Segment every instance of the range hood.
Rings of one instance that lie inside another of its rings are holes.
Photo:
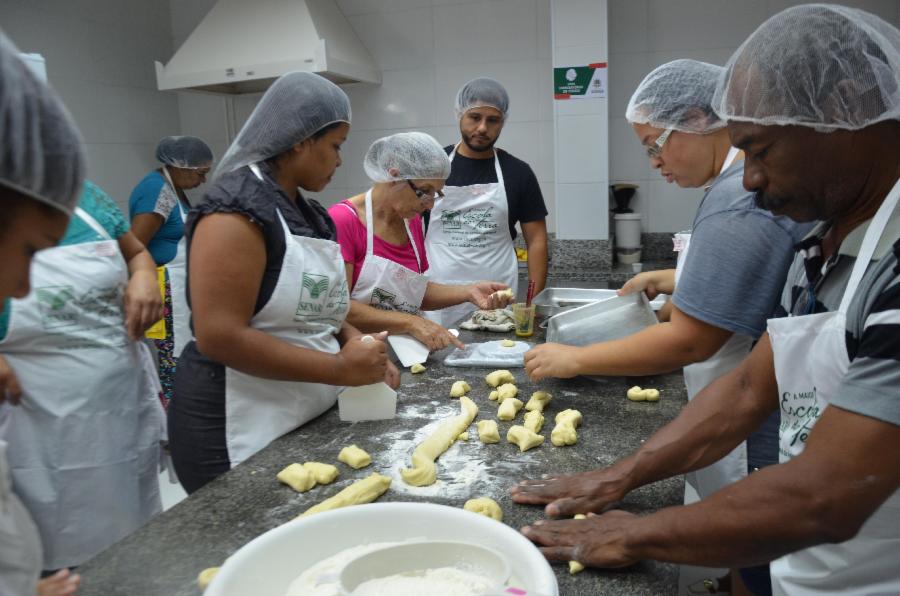
[[[336,83],[364,82],[381,83],[381,74],[371,55],[361,42],[333,0],[219,0],[213,7],[166,65],[156,62],[157,82],[160,90],[195,90],[231,94],[256,93],[264,91],[276,78],[285,73],[297,70],[318,73]]]

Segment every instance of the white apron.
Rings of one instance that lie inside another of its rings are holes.
[[[38,530],[29,514],[22,503],[12,491],[12,485],[6,456],[7,444],[0,439],[0,595],[7,596],[32,595],[36,594],[36,586],[42,567],[42,552]],[[11,406],[0,404],[0,421],[11,416]]]
[[[187,303],[186,294],[187,272],[187,248],[186,235],[183,234],[176,248],[175,257],[165,265],[167,271],[170,286],[171,306],[171,314],[173,326],[173,356],[176,360],[193,335],[190,328],[190,309]],[[164,176],[174,192],[179,212],[183,225],[186,225],[187,215],[181,203],[181,199],[167,169],[163,167],[162,169]]]
[[[366,256],[351,294],[352,299],[386,310],[395,310],[413,314],[420,314],[420,308],[427,289],[428,279],[424,274],[422,262],[416,243],[411,234],[408,221],[403,221],[418,264],[418,271],[413,271],[398,263],[374,254],[374,226],[371,190],[365,196],[367,240]],[[344,202],[344,206],[356,213],[353,207]]]
[[[165,416],[146,374],[154,368],[145,345],[129,340],[124,323],[123,292],[128,280],[127,266],[117,244],[91,216],[79,208],[75,213],[106,240],[47,249],[36,254],[31,271],[32,291],[25,299],[11,301],[8,336],[0,343],[0,351],[17,375],[23,389],[22,403],[12,410],[12,419],[5,437],[14,487],[39,526],[44,550],[43,569],[77,566],[132,532],[162,510],[158,482],[160,441],[164,435]]]
[[[333,354],[341,350],[335,335],[339,331],[349,310],[349,295],[345,268],[338,244],[333,241],[293,235],[279,211],[278,215],[285,234],[285,253],[278,281],[268,302],[250,321],[251,326],[292,345]],[[235,466],[257,452],[277,438],[318,416],[335,404],[340,387],[316,383],[264,379],[226,367],[226,441],[231,465]],[[260,181],[264,179],[258,168],[253,164],[251,168]]]
[[[734,368],[749,354],[754,339],[745,335],[734,333],[716,353],[705,361],[685,366],[683,371],[689,401],[708,385]],[[745,477],[747,473],[747,462],[746,443],[742,443],[718,461],[704,468],[687,474],[686,479],[695,488],[701,499],[706,498],[716,491]],[[675,241],[676,248],[680,248],[677,260],[675,278],[677,287],[690,246],[691,235],[688,231],[676,234]],[[731,165],[739,152],[735,147],[730,148],[719,174],[720,175]]]
[[[438,200],[432,210],[426,238],[426,251],[429,261],[429,278],[438,283],[463,285],[482,280],[506,283],[516,295],[518,284],[518,264],[513,243],[509,233],[508,203],[498,156],[495,151],[494,159],[497,182],[464,186],[445,186],[443,199]],[[426,317],[448,328],[477,308],[469,302],[426,313]],[[456,153],[455,147],[450,156],[451,164]]]
[[[900,181],[898,181],[869,225],[839,307],[838,311],[768,320],[768,330],[773,352],[782,421],[780,431],[780,461],[785,462],[801,453],[812,429],[832,399],[849,367],[849,357],[846,350],[846,314],[885,227],[900,198]],[[858,596],[900,594],[900,490],[898,490],[869,517],[855,537],[842,543],[816,546],[787,555],[772,562],[770,568],[774,593],[787,596],[817,596],[831,594]]]

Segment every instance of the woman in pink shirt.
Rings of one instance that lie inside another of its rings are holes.
[[[332,206],[328,211],[336,225],[338,239],[346,266],[352,301],[347,321],[364,332],[388,331],[393,334],[408,334],[435,351],[452,344],[462,347],[461,343],[443,327],[422,317],[421,312],[469,302],[482,309],[503,308],[511,299],[496,294],[508,286],[490,281],[455,286],[430,283],[425,275],[428,269],[421,214],[434,205],[450,172],[450,162],[445,151],[435,139],[424,133],[412,132],[398,134],[376,140],[369,149],[364,162],[365,171],[374,184],[370,190]]]

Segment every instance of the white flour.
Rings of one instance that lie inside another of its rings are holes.
[[[395,542],[387,543],[373,543],[352,547],[317,563],[305,571],[290,584],[285,596],[340,596],[338,579],[340,571],[346,566],[348,562],[366,553],[388,546],[399,544]]]
[[[414,575],[396,575],[370,580],[360,585],[352,592],[353,596],[382,596],[386,594],[393,596],[420,596],[424,594],[431,596],[475,596],[483,594],[494,586],[487,578],[452,567],[443,567],[435,569],[429,569]]]

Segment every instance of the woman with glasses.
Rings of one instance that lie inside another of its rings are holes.
[[[451,344],[462,347],[461,343],[445,328],[420,316],[422,310],[433,310],[468,302],[483,310],[506,306],[510,298],[496,293],[508,286],[499,283],[481,282],[468,285],[445,285],[429,282],[426,275],[428,268],[421,214],[443,196],[442,189],[450,170],[449,158],[439,143],[427,134],[410,131],[375,140],[364,159],[364,169],[374,184],[368,191],[332,206],[328,211],[337,226],[338,239],[346,266],[352,301],[348,321],[363,331],[387,330],[392,333],[411,335],[434,352]]]
[[[184,190],[195,188],[204,183],[213,161],[213,153],[202,139],[189,136],[171,136],[160,140],[156,150],[156,158],[163,165],[145,176],[133,190],[129,200],[129,208],[132,232],[149,250],[158,268],[164,268],[164,313],[165,331],[158,334],[151,334],[156,344],[159,371],[163,392],[163,403],[167,405],[171,398],[176,363],[182,349],[190,339],[189,313],[185,297],[186,271],[186,247],[184,239],[184,223],[191,206]]]

